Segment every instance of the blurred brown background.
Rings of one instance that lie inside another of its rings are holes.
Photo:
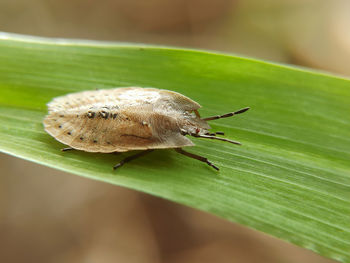
[[[1,154],[0,159],[0,262],[171,262],[288,262],[333,262],[306,250],[202,212],[130,190],[74,176]],[[52,37],[81,38],[129,42],[135,42],[209,49],[319,69],[350,77],[350,1],[346,0],[126,0],[0,0],[0,31]]]

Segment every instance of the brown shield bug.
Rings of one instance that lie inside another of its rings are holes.
[[[221,132],[211,132],[207,121],[230,117],[247,111],[249,107],[230,113],[210,117],[202,118],[197,110],[201,107],[198,103],[179,93],[166,90],[151,88],[128,87],[123,88],[78,92],[55,98],[48,105],[49,113],[44,120],[44,126],[46,131],[57,140],[69,146],[63,151],[74,149],[90,152],[99,152],[103,153],[120,152],[135,150],[144,150],[126,158],[114,166],[115,169],[132,160],[156,149],[172,148],[179,153],[206,163],[217,170],[220,169],[206,158],[183,150],[182,147],[195,145],[187,136],[190,136],[207,139],[219,140],[239,145],[241,143],[217,136],[225,134]]]

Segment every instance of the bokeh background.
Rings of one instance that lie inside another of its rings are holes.
[[[304,262],[334,262],[308,251],[239,225],[225,221],[212,215],[131,190],[82,178],[14,158],[0,153],[0,262],[155,262],[169,262],[173,263],[188,262],[285,262],[289,263]],[[317,69],[350,77],[350,0],[102,0],[0,0],[0,31],[51,37],[133,42],[206,49]]]

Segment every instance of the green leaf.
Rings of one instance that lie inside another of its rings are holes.
[[[227,55],[198,51],[148,46],[81,41],[43,39],[2,33],[0,39],[0,145],[1,151],[26,159],[75,174],[142,191],[202,210],[251,227],[339,261],[350,263],[350,80],[312,71]],[[177,91],[199,102],[203,107],[200,111],[203,117],[251,106],[251,110],[239,116],[211,122],[213,129],[226,132],[227,137],[242,142],[243,146],[235,146],[227,143],[194,138],[196,146],[186,150],[207,157],[222,169],[219,173],[202,163],[178,154],[172,150],[160,150],[134,161],[115,171],[111,167],[128,154],[96,154],[78,151],[61,152],[62,145],[44,131],[42,121],[47,111],[45,104],[55,97],[71,92],[123,86],[153,87]]]

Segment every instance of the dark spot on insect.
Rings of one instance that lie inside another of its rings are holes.
[[[110,108],[108,106],[104,106],[101,108],[108,109]]]
[[[69,102],[65,102],[66,105],[69,105]]]
[[[97,143],[97,140],[93,140],[93,143]]]
[[[68,135],[71,135],[71,132],[67,132]]]
[[[54,121],[57,121],[57,119],[54,119]]]
[[[112,144],[110,143],[112,142],[107,142],[108,145]]]
[[[116,119],[118,115],[117,113],[114,113],[112,116],[113,119]]]
[[[80,137],[80,140],[83,141],[85,139],[82,137]]]
[[[95,112],[89,111],[87,114],[88,118],[94,118],[95,116]]]
[[[59,115],[59,117],[64,117],[64,115]]]
[[[79,117],[78,113],[76,116],[77,117]]]
[[[62,125],[59,125],[58,128],[62,128]]]
[[[126,119],[126,120],[130,120],[127,116]]]
[[[105,119],[107,119],[109,115],[109,113],[105,111],[101,111],[100,114],[101,117]]]

